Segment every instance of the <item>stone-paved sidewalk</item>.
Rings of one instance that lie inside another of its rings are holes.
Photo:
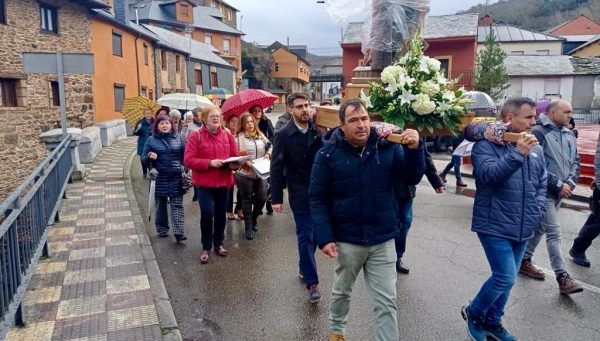
[[[40,261],[24,299],[27,327],[21,328],[14,327],[8,332],[7,340],[181,340],[173,313],[132,189],[129,174],[136,138],[131,138],[103,149],[88,172],[85,181],[68,184],[67,199],[63,200],[59,223],[49,229],[48,242],[50,257]]]

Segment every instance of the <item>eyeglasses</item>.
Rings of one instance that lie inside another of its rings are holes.
[[[299,110],[306,109],[309,107],[309,104],[307,103],[303,104],[299,104],[291,107]]]
[[[211,115],[207,117],[210,119],[220,119],[221,115]]]

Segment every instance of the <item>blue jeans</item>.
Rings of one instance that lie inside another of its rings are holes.
[[[210,251],[213,245],[216,248],[223,245],[225,225],[226,225],[226,211],[228,188],[224,187],[216,188],[198,187],[198,200],[200,208],[200,217],[201,241],[203,250]]]
[[[469,313],[475,318],[485,318],[486,323],[493,324],[500,321],[504,313],[504,308],[507,302],[512,288],[516,280],[517,274],[527,245],[527,241],[517,242],[506,239],[478,233],[478,236],[482,245],[492,272],[491,276],[485,281],[480,290],[470,304]]]
[[[452,159],[447,165],[445,168],[442,173],[444,174],[448,174],[450,170],[450,169],[454,168],[455,176],[456,180],[459,181],[461,180],[461,166],[462,158],[463,157],[459,156],[452,155]]]
[[[297,209],[292,209],[296,226],[296,230],[298,246],[300,271],[303,276],[307,288],[314,284],[318,284],[318,277],[315,257],[316,243],[314,237],[314,226],[309,210]]]
[[[397,227],[400,232],[399,236],[395,238],[395,244],[397,259],[401,259],[403,257],[406,247],[406,243],[407,235],[412,223],[413,218],[412,209],[413,202],[413,198],[403,198],[398,200],[399,221]]]

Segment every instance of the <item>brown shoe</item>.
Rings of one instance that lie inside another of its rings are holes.
[[[331,333],[331,331],[328,335],[328,340],[331,341],[345,341],[345,339],[344,335],[340,334]]]
[[[520,273],[532,278],[541,280],[545,279],[545,274],[540,270],[536,267],[535,267],[531,261],[532,260],[523,260],[520,267],[519,272]]]
[[[570,276],[567,272],[558,276],[557,277],[557,281],[559,285],[559,290],[561,294],[565,294],[567,295],[576,293],[581,292],[583,291],[583,287],[572,278]]]

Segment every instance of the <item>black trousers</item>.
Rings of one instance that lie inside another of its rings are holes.
[[[244,221],[247,226],[256,225],[256,219],[260,214],[267,199],[267,190],[268,188],[267,181],[259,178],[255,179],[237,174],[235,176],[239,192],[241,192],[242,203],[242,207],[244,215]]]
[[[594,239],[600,234],[600,212],[593,212],[582,227],[574,241],[573,245],[573,249],[578,252],[585,252],[589,247]]]

